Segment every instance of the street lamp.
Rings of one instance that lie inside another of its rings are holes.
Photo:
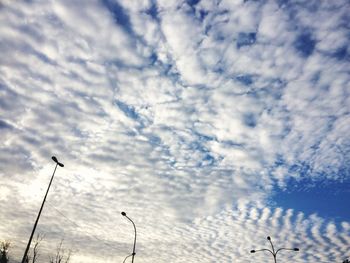
[[[121,212],[121,215],[127,218],[133,225],[135,234],[134,237],[133,252],[133,253],[128,256],[124,259],[124,263],[127,257],[128,258],[130,256],[132,256],[132,263],[134,262],[134,257],[136,253],[135,254],[136,242],[136,235],[137,237],[136,227],[133,221],[127,216],[125,212]]]
[[[273,256],[274,260],[275,263],[277,263],[277,253],[282,250],[299,251],[299,248],[283,248],[285,247],[280,248],[275,251],[273,244],[269,235],[267,238],[268,242],[269,241],[272,248],[272,250],[268,249],[251,250],[250,253],[254,253],[262,251],[266,251],[270,252]]]
[[[52,156],[52,159],[56,164],[55,168],[50,181],[45,195],[42,203],[38,214],[34,225],[28,242],[27,246],[22,259],[22,263],[25,263],[26,257],[27,259],[27,254],[31,244],[32,239],[38,223],[41,213],[49,191],[51,185],[57,168],[57,166],[64,167],[63,163],[60,163],[55,156]]]

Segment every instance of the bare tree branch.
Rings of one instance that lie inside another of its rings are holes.
[[[68,252],[66,252],[63,246],[63,240],[64,242],[63,238],[57,247],[57,248],[55,256],[50,256],[50,263],[69,263],[72,253],[71,249],[70,251],[69,249]]]

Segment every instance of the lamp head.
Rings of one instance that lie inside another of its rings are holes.
[[[292,250],[296,251],[299,251],[299,248],[295,248]]]
[[[56,157],[54,156],[52,156],[52,160],[56,163],[61,167],[64,167],[64,164],[59,162],[58,161]]]
[[[256,251],[255,250],[251,250],[250,253],[255,253]]]
[[[126,213],[125,212],[121,212],[122,217],[123,216],[126,216]]]
[[[270,236],[267,236],[267,240],[271,240]]]

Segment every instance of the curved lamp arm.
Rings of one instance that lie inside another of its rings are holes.
[[[277,251],[276,253],[273,245],[273,244],[271,240],[271,237],[269,236],[267,236],[267,239],[270,243],[272,248],[273,254],[277,254]]]
[[[251,250],[250,253],[254,253],[262,251],[267,251],[271,253],[273,255],[274,255],[273,251],[272,251],[268,249],[261,249],[257,250]]]
[[[134,229],[134,234],[135,232],[134,238],[133,253],[131,254],[132,256],[132,263],[134,262],[134,257],[136,253],[135,252],[136,244],[136,240],[137,234],[136,227],[132,219],[127,216],[125,212],[121,212],[121,215],[127,218],[133,225]]]
[[[125,263],[126,259],[134,255],[134,253],[131,254],[125,257],[124,261],[122,262]]]

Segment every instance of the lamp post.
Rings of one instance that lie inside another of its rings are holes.
[[[35,232],[40,216],[46,200],[48,193],[54,177],[57,167],[57,166],[64,167],[63,163],[60,163],[55,156],[52,156],[52,159],[56,164],[55,168],[50,181],[45,195],[42,203],[38,214],[34,225],[28,242],[27,246],[22,259],[22,263],[25,263],[26,257],[27,259],[27,254],[29,250],[33,236]]]
[[[134,257],[136,253],[135,254],[136,242],[136,238],[137,234],[136,227],[134,223],[131,219],[131,218],[128,217],[125,212],[121,212],[121,215],[125,217],[133,224],[134,230],[134,238],[133,251],[131,255],[127,256],[124,260],[125,262],[126,258],[129,258],[127,257],[132,256],[132,263],[134,262]]]
[[[280,248],[275,251],[275,249],[271,240],[270,236],[268,236],[267,239],[270,243],[272,250],[268,249],[251,250],[250,253],[254,253],[262,251],[266,251],[270,252],[273,256],[274,260],[275,263],[277,263],[277,255],[279,251],[286,250],[295,251],[299,251],[299,248],[283,248],[285,247]]]

